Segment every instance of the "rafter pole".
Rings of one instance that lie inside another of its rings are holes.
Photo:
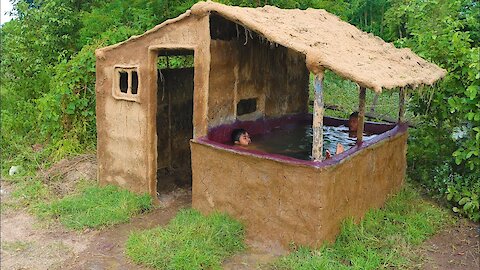
[[[313,137],[312,154],[314,161],[321,161],[323,157],[323,126],[324,108],[323,85],[324,72],[321,71],[315,74],[314,83],[314,95],[313,122],[312,126],[313,130]]]
[[[366,92],[366,88],[361,86],[360,88],[359,97],[359,108],[357,133],[357,139],[356,143],[357,145],[361,145],[363,140],[364,122],[365,116],[365,108]]]
[[[405,121],[405,103],[406,93],[406,89],[402,87],[399,92],[399,108],[398,123],[404,123]]]

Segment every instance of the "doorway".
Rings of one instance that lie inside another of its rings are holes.
[[[157,193],[163,193],[171,191],[178,187],[191,187],[192,182],[191,159],[190,147],[189,142],[193,135],[193,97],[194,83],[193,50],[163,49],[158,52],[157,65],[157,104],[156,121],[157,143]]]

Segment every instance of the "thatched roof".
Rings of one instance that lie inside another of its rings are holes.
[[[281,9],[270,6],[258,8],[249,8],[225,5],[209,1],[196,3],[191,9],[176,18],[168,20],[139,36],[133,36],[127,41],[97,50],[98,52],[110,50],[129,42],[154,32],[167,25],[174,23],[192,15],[205,16],[215,12],[227,19],[257,33],[270,41],[300,52],[306,56],[307,66],[311,72],[316,73],[324,69],[328,69],[345,78],[355,82],[364,87],[380,92],[384,89],[409,86],[414,88],[423,85],[431,85],[446,75],[445,70],[423,59],[407,48],[399,49],[377,37],[366,33],[322,9],[309,9],[305,10],[293,9]]]
[[[407,86],[416,87],[420,85],[431,85],[445,75],[446,71],[433,64],[426,61],[418,56],[409,49],[398,49],[379,38],[361,31],[354,26],[323,10],[313,9],[302,10],[296,9],[281,9],[270,6],[259,8],[249,8],[229,6],[213,2],[201,2],[194,5],[191,9],[192,14],[201,15],[216,12],[227,19],[242,25],[266,38],[271,41],[305,54],[308,68],[314,73],[322,69],[328,69],[345,78],[353,81],[362,86],[381,92],[382,88],[388,89]]]

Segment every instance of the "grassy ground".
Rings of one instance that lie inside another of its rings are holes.
[[[244,230],[242,225],[236,221],[223,214],[215,213],[205,217],[195,210],[188,209],[186,210],[181,210],[173,220],[165,227],[159,227],[145,231],[132,233],[126,243],[126,253],[134,262],[152,267],[156,269],[172,269],[181,270],[204,269],[221,269],[221,263],[227,257],[238,251],[244,249]]]
[[[11,199],[1,205],[2,210],[8,210],[25,209],[46,221],[58,219],[68,228],[75,229],[104,227],[123,222],[128,222],[131,216],[152,208],[151,198],[146,195],[141,196],[115,187],[98,187],[96,182],[88,179],[73,178],[63,179],[69,172],[80,172],[79,175],[85,173],[80,166],[84,165],[93,167],[96,172],[95,157],[91,154],[93,161],[80,158],[87,155],[76,155],[77,151],[72,148],[73,142],[65,140],[55,145],[30,145],[29,141],[21,142],[12,142],[10,147],[11,153],[2,153],[2,183],[14,186]],[[18,172],[10,177],[9,173],[10,166],[19,166]],[[83,147],[87,152],[91,151],[91,147]]]
[[[419,188],[407,184],[403,190],[388,200],[382,209],[369,211],[363,220],[357,224],[351,220],[347,220],[343,223],[341,231],[335,242],[316,249],[292,245],[292,252],[271,264],[260,266],[260,269],[286,270],[335,269],[408,269],[419,268],[422,259],[417,251],[420,244],[443,227],[453,223],[454,219],[449,215],[447,210],[433,204],[418,193]],[[217,214],[205,217],[193,210],[184,210],[166,227],[160,227],[146,231],[134,233],[129,237],[126,246],[126,253],[134,262],[158,269],[220,269],[222,260],[243,248],[243,228],[239,223],[223,215]]]
[[[85,189],[79,194],[71,195],[52,202],[38,204],[35,211],[40,217],[57,218],[68,228],[78,230],[86,228],[97,228],[109,226],[121,223],[128,222],[132,216],[142,212],[147,211],[152,208],[152,198],[147,194],[141,195],[137,195],[129,191],[121,189],[115,186],[106,186],[104,187],[92,186]]]
[[[420,259],[415,251],[417,246],[445,225],[453,222],[447,211],[421,198],[415,188],[408,185],[400,193],[388,200],[384,208],[377,210],[370,210],[359,224],[355,224],[352,220],[345,221],[336,242],[318,249],[313,249],[302,247],[294,248],[293,252],[287,256],[281,258],[269,268],[274,269],[296,269],[300,270],[315,269],[408,269],[418,266]]]

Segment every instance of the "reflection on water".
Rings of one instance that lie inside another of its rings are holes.
[[[253,136],[252,137],[252,148],[260,150],[265,152],[283,155],[299,159],[308,160],[312,159],[311,153],[313,136],[313,131],[311,123],[310,125],[300,126],[288,126],[275,129],[269,133]],[[346,150],[355,145],[356,138],[349,138],[348,127],[342,126],[337,127],[327,126],[323,126],[323,135],[324,143],[323,152],[324,156],[327,149],[333,154],[335,153],[337,143],[342,144]],[[377,135],[372,135],[364,134],[364,141],[369,140]]]

